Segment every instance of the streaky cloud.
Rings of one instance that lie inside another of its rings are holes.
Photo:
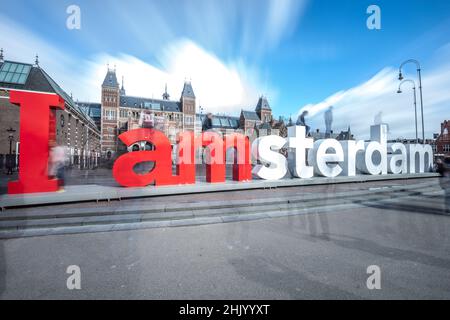
[[[336,92],[318,103],[308,104],[299,109],[299,114],[305,110],[310,111],[308,120],[313,130],[319,129],[323,131],[325,127],[323,115],[328,106],[334,106],[334,131],[346,130],[350,126],[357,139],[369,139],[366,128],[374,122],[374,118],[381,112],[383,121],[389,125],[390,138],[415,138],[414,114],[412,86],[405,85],[402,89],[402,94],[397,93],[399,84],[398,77],[398,69],[393,67],[386,67],[368,80],[354,87]],[[433,134],[439,132],[441,122],[449,117],[448,108],[450,104],[450,64],[444,60],[428,69],[423,69],[424,120],[425,124],[425,138],[431,138]],[[419,127],[419,136],[421,131],[419,93],[417,93],[418,102],[417,106]],[[405,76],[417,81],[415,72]],[[418,85],[416,81],[417,90]]]

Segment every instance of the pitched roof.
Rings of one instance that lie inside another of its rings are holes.
[[[213,128],[231,129],[235,130],[239,128],[239,118],[237,117],[221,115],[214,115],[212,120],[212,124]],[[202,123],[203,123],[204,120],[206,116],[206,114],[196,114],[196,119]]]
[[[186,81],[184,84],[183,90],[182,93],[182,97],[196,98],[193,90],[192,87],[191,83]]]
[[[16,89],[23,90],[44,92],[55,93],[62,97],[66,103],[78,116],[86,121],[91,124],[95,128],[97,128],[93,119],[88,115],[73,101],[72,97],[65,92],[41,67],[29,65],[30,64],[16,63],[21,64],[31,66],[28,76],[23,84],[19,83],[14,83],[0,82],[0,87],[8,89]],[[15,63],[10,61],[4,61],[7,62]]]
[[[245,120],[249,120],[260,121],[260,119],[256,112],[254,111],[250,111],[242,110],[241,113]]]
[[[144,109],[149,109],[161,111],[181,112],[180,103],[176,101],[156,99],[150,98],[139,97],[129,96],[120,96],[120,107],[126,107]]]
[[[255,111],[266,110],[272,111],[271,110],[270,106],[266,97],[262,96],[261,96],[258,101]]]
[[[102,86],[118,88],[119,87],[119,83],[118,83],[116,74],[115,70],[112,70],[108,69],[108,71],[103,82]]]
[[[84,112],[92,118],[94,119],[96,118],[100,118],[101,116],[101,105],[100,103],[84,102],[79,102],[77,101],[76,103],[83,111]]]

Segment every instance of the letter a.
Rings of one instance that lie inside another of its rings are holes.
[[[71,5],[67,7],[66,13],[69,14],[69,15],[66,21],[66,26],[69,30],[73,30],[75,29],[80,30],[81,28],[81,11],[79,6],[75,5]]]
[[[68,267],[66,272],[67,274],[71,274],[68,278],[66,282],[67,287],[70,291],[75,289],[80,290],[81,288],[81,271],[79,266],[75,265],[72,265]]]
[[[368,278],[366,282],[367,288],[370,290],[377,289],[381,289],[381,271],[379,266],[375,265],[372,265],[367,268],[367,274],[371,274]]]
[[[380,30],[381,28],[381,10],[379,6],[375,5],[370,5],[367,9],[367,14],[371,14],[367,19],[366,25],[369,30]]]

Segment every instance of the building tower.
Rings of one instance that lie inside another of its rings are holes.
[[[126,92],[124,86],[124,78],[122,75],[122,82],[120,92],[120,96],[125,96],[126,94]]]
[[[109,69],[108,65],[108,70],[102,85],[101,98],[101,108],[102,112],[101,123],[101,149],[102,155],[108,159],[112,157],[117,153],[118,145],[118,140],[117,136],[120,96],[119,83],[118,83],[115,69]]]
[[[272,121],[272,111],[266,97],[262,95],[259,99],[255,110],[258,116],[263,123],[267,123]]]
[[[165,86],[165,91],[162,96],[163,100],[168,100],[170,99],[170,95],[168,94],[167,87],[167,83]]]
[[[188,131],[194,131],[195,127],[196,103],[196,98],[190,81],[185,81],[180,101],[181,103],[181,110],[183,114],[184,121],[183,122],[183,130]]]

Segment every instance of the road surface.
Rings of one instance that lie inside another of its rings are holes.
[[[435,209],[444,206],[443,192],[439,194],[438,179],[433,179],[436,186],[432,191],[390,201],[371,202],[369,195],[356,207],[346,208],[333,205],[318,209],[312,208],[300,214],[277,218],[183,227],[94,233],[54,235],[39,237],[0,240],[0,298],[6,299],[252,299],[450,299],[450,215],[436,213]],[[69,276],[66,271],[70,265],[79,266],[81,273],[81,290],[69,290],[66,283]],[[374,265],[379,267],[381,289],[368,290],[366,282],[369,276],[367,268]],[[348,193],[358,189],[356,185],[334,187],[348,189]],[[330,188],[324,197],[325,203],[335,190]],[[385,188],[380,182],[364,188]],[[291,194],[295,188],[272,192]],[[321,187],[316,190],[326,191]]]

